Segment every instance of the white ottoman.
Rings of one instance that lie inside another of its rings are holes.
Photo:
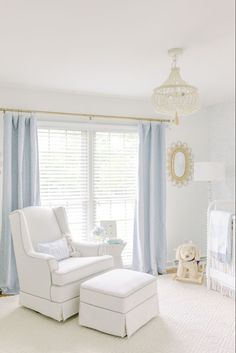
[[[158,315],[157,281],[155,277],[151,275],[126,269],[117,269],[105,273],[91,279],[81,284],[80,291],[80,299],[79,324],[91,328],[110,334],[123,337],[131,335],[150,320]]]

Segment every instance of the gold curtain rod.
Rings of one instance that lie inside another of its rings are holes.
[[[146,121],[151,121],[165,123],[173,123],[174,121],[175,120],[168,119],[164,119],[152,117],[148,118],[142,117],[133,117],[105,115],[89,114],[85,113],[87,114],[68,112],[56,112],[52,111],[36,110],[18,109],[8,108],[4,108],[0,107],[0,111],[4,112],[8,112],[29,113],[35,113],[49,115],[55,115],[70,116],[85,117],[90,119],[97,118],[101,118],[108,119],[108,118],[115,119],[134,120],[141,121],[139,120]]]

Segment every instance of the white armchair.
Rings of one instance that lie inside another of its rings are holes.
[[[29,207],[11,212],[10,219],[15,255],[20,286],[20,304],[59,321],[65,320],[79,311],[79,300],[80,284],[89,278],[103,272],[107,271],[113,267],[113,260],[111,256],[100,256],[101,250],[99,245],[91,243],[72,243],[80,252],[80,257],[72,257],[59,261],[53,256],[37,252],[37,244],[40,242],[48,242],[56,240],[62,237],[64,233],[70,233],[66,212],[63,207],[54,208],[32,207]]]

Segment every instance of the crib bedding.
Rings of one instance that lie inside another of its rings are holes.
[[[230,264],[232,260],[232,225],[233,213],[225,211],[217,210],[212,210],[210,215],[209,226],[209,249],[212,255],[221,262]]]
[[[230,261],[225,262],[219,261],[219,258],[211,251],[212,249],[211,240],[212,242],[212,229],[210,226],[211,212],[214,212],[216,210],[221,210],[229,212],[232,214],[234,209],[234,203],[230,201],[213,201],[210,205],[208,209],[208,233],[207,256],[207,283],[208,289],[215,290],[229,297],[235,297],[235,215],[231,216],[229,235],[229,239],[231,243],[231,250]]]

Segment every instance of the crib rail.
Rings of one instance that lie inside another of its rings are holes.
[[[208,217],[212,210],[219,210],[228,211],[234,213],[235,213],[235,201],[231,200],[214,200],[209,204],[208,211]]]
[[[225,264],[220,262],[215,258],[212,255],[209,250],[209,242],[210,238],[209,229],[210,214],[212,210],[219,210],[231,212],[235,214],[235,205],[234,201],[224,200],[215,200],[211,202],[208,208],[207,217],[208,220],[207,225],[207,279],[207,285],[208,289],[212,289],[221,292],[221,293],[230,297],[235,297],[235,216],[233,217],[232,224],[232,240],[233,244],[232,249],[232,260],[230,264]]]

